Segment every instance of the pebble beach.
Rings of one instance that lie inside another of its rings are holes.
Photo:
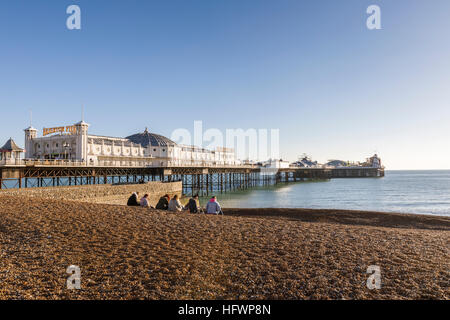
[[[290,209],[225,209],[225,216],[168,213],[163,211],[74,201],[63,201],[1,195],[0,203],[0,299],[339,299],[450,299],[450,218],[444,217],[353,211]],[[75,264],[81,268],[81,290],[68,290],[66,286],[66,268]],[[381,289],[367,289],[367,267],[375,264],[381,268]]]

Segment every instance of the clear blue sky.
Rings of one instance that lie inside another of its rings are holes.
[[[40,1],[6,0],[0,2],[0,137],[2,142],[11,136],[23,146],[23,129],[29,125],[29,110],[33,109],[33,124],[41,133],[42,127],[69,125],[81,119],[81,104],[85,105],[85,120],[91,124],[90,133],[118,136],[127,136],[148,127],[151,131],[169,136],[177,128],[192,129],[194,120],[203,120],[204,128],[280,128],[282,157],[292,161],[305,152],[321,162],[334,157],[346,160],[361,160],[377,150],[389,169],[427,169],[450,168],[450,0],[392,0],[329,0],[164,0],[152,1],[54,0]],[[82,12],[82,30],[72,32],[66,28],[66,8],[72,4],[80,5]],[[369,31],[366,27],[366,7],[378,3],[382,13],[382,30]]]

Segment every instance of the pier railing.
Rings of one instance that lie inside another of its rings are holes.
[[[259,168],[259,166],[250,164],[230,164],[225,162],[201,161],[169,161],[167,164],[168,167],[196,167],[200,168],[202,167],[219,168],[223,167],[230,168]]]
[[[22,165],[22,160],[18,159],[3,159],[1,160],[0,161],[0,166],[17,166]]]
[[[150,168],[177,167],[190,168],[188,167],[199,168],[224,168],[222,167],[231,168],[258,168],[258,166],[250,164],[230,164],[225,162],[203,161],[160,161],[157,159],[146,159],[133,160],[102,160],[95,163],[87,163],[83,161],[70,160],[30,159],[6,159],[0,160],[0,166],[9,166],[26,167],[30,166],[41,167],[115,167],[119,168],[123,167]]]
[[[80,161],[68,160],[58,160],[38,159],[4,159],[0,161],[0,166],[46,166],[77,167],[86,166],[85,162]]]

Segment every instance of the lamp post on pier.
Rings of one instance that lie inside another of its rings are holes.
[[[65,152],[65,160],[68,160],[67,150],[69,149],[70,152],[71,148],[70,150],[70,144],[66,142],[66,143],[63,144],[63,145]]]

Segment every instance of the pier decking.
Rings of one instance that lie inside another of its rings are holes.
[[[185,166],[152,167],[102,166],[86,166],[80,163],[69,163],[62,161],[25,162],[20,163],[0,165],[0,188],[20,188],[98,184],[137,183],[151,181],[182,181],[184,194],[193,194],[208,195],[214,193],[222,193],[240,189],[246,189],[258,186],[271,185],[280,183],[319,179],[384,177],[384,168],[360,167],[317,168],[301,168],[295,167],[275,169],[268,169],[253,165],[231,166],[219,166],[196,164]]]

